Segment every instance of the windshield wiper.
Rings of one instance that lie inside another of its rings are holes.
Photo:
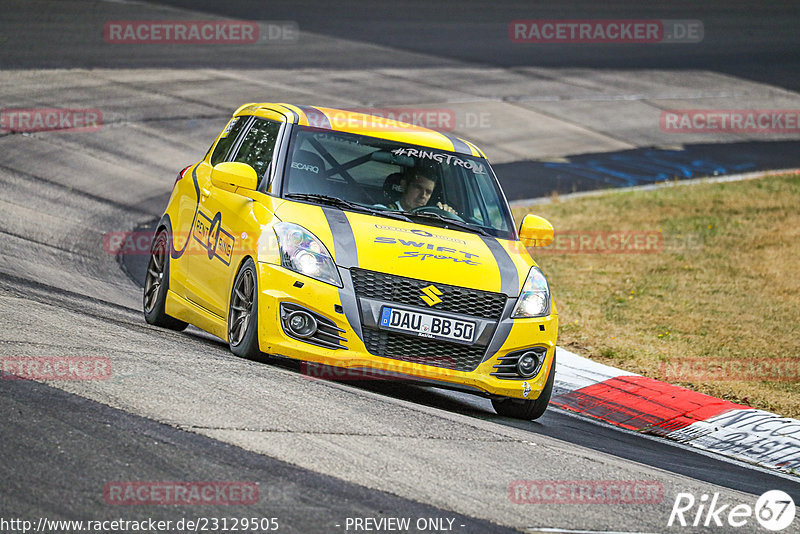
[[[284,196],[287,198],[315,202],[340,208],[372,214],[389,218],[410,222],[409,218],[399,212],[387,211],[381,210],[343,199],[326,195],[306,193],[289,193]]]
[[[425,213],[409,213],[408,216],[410,217],[428,219],[434,220],[438,222],[442,222],[455,227],[480,234],[486,236],[492,236],[482,228],[468,223],[444,216],[438,213],[427,212]]]

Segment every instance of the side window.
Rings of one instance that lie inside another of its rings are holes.
[[[224,160],[238,135],[247,121],[247,117],[234,117],[228,124],[222,134],[220,139],[215,148],[210,161],[212,166]]]
[[[280,122],[263,119],[256,119],[246,134],[240,147],[233,161],[247,163],[255,169],[260,183],[272,159],[273,153],[281,124]]]
[[[474,211],[475,218],[480,221],[485,225],[504,230],[509,230],[507,222],[500,209],[499,203],[485,200],[488,199],[501,198],[496,190],[496,186],[488,174],[475,174],[472,176],[478,187],[479,193],[476,197],[476,207]],[[476,214],[480,210],[481,215]]]

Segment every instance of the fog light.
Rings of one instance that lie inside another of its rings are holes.
[[[315,334],[317,330],[317,321],[309,313],[302,311],[295,311],[289,315],[286,321],[288,329],[290,330],[292,334],[298,337],[305,338],[309,337]]]
[[[533,376],[539,367],[539,360],[538,355],[533,352],[525,352],[519,359],[517,365],[517,372],[522,376],[528,378]]]

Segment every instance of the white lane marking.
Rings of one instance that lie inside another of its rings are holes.
[[[527,532],[534,534],[537,533],[548,533],[571,534],[655,534],[653,533],[647,533],[640,531],[616,531],[594,530],[577,530],[563,529],[544,527],[525,527]]]

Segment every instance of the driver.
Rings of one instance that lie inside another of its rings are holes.
[[[418,169],[406,169],[400,183],[402,194],[398,201],[389,204],[387,208],[395,210],[410,211],[416,208],[422,207],[427,205],[435,188],[437,179],[435,175],[426,175]],[[454,209],[448,205],[437,201],[436,207],[451,213],[457,213]]]

